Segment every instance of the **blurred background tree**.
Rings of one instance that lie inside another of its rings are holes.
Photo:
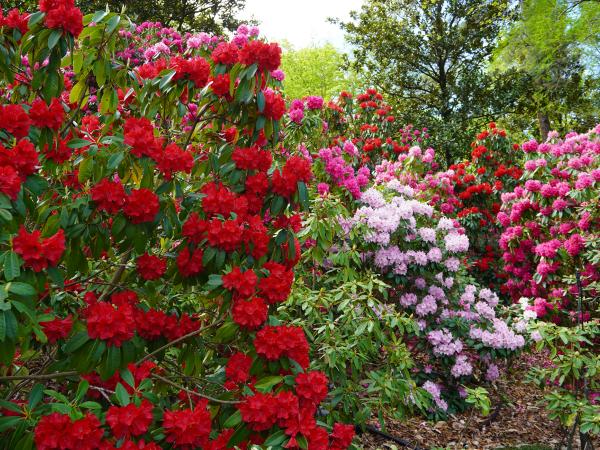
[[[510,129],[525,130],[545,141],[550,130],[556,130],[563,134],[572,130],[585,131],[598,122],[600,107],[599,75],[600,63],[600,2],[596,0],[522,0],[520,4],[519,20],[515,22],[503,32],[495,51],[491,70],[500,73],[511,72],[520,79],[524,89],[519,101],[518,114],[506,117],[504,121]]]
[[[337,95],[343,90],[352,91],[359,88],[360,81],[353,70],[344,69],[345,61],[343,53],[339,52],[333,45],[329,44],[298,49],[294,49],[288,42],[283,43],[282,69],[286,75],[284,82],[286,96],[291,99],[303,97],[309,95],[319,95],[327,100]]]

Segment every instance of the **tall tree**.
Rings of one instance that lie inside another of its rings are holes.
[[[477,119],[490,119],[511,106],[510,95],[498,96],[492,87],[503,80],[491,80],[484,69],[496,44],[497,36],[504,22],[512,16],[511,0],[367,0],[360,11],[351,13],[351,21],[340,24],[354,48],[354,66],[367,71],[369,77],[376,86],[399,103],[405,120],[424,120],[433,131],[432,135],[445,142],[444,150],[448,165],[465,145]]]
[[[126,7],[126,13],[139,22],[148,21],[157,21],[176,28],[180,31],[200,31],[216,33],[220,33],[224,30],[234,31],[240,23],[236,16],[245,4],[245,0],[76,0],[76,4],[85,13],[103,9],[108,5],[111,10],[120,11],[122,7]],[[7,0],[2,2],[2,8],[9,9],[15,7],[25,10],[32,10],[37,8],[38,0]]]
[[[600,71],[600,0],[521,0],[520,5],[520,17],[505,31],[495,52],[492,69],[521,76],[527,86],[519,108],[521,114],[508,120],[519,120],[531,129],[535,122],[542,141],[546,139],[551,128],[563,133],[573,130],[585,131],[598,121],[600,94],[598,82]]]
[[[328,99],[338,94],[343,90],[351,90],[357,83],[356,77],[353,71],[344,70],[344,55],[337,50],[333,45],[314,46],[300,49],[295,49],[288,43],[283,42],[282,68],[286,76],[284,83],[286,95],[290,98],[301,98],[308,95],[319,95]]]

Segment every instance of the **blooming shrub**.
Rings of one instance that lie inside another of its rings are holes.
[[[499,297],[488,288],[479,288],[469,282],[461,261],[470,244],[463,228],[455,221],[438,214],[432,206],[416,199],[414,189],[396,179],[365,191],[361,198],[362,205],[348,222],[342,222],[343,226],[361,229],[361,239],[356,245],[368,252],[365,256],[391,285],[390,298],[398,309],[414,314],[420,332],[406,336],[408,345],[414,353],[419,366],[417,376],[442,412],[452,412],[466,407],[460,392],[467,393],[460,386],[484,378],[493,381],[498,377],[498,361],[512,355],[524,346],[525,340],[518,330],[524,331],[525,323],[509,324],[497,315]]]
[[[344,449],[351,444],[354,427],[335,423],[328,429],[314,418],[319,404],[328,400],[328,381],[321,373],[309,370],[309,346],[302,328],[281,323],[275,316],[275,307],[289,296],[299,252],[295,211],[308,202],[306,184],[312,177],[309,161],[299,156],[275,160],[272,151],[279,138],[279,121],[286,110],[278,81],[271,76],[280,63],[280,48],[259,38],[255,29],[241,27],[231,41],[204,35],[182,35],[154,24],[132,25],[126,17],[103,11],[83,17],[72,0],[41,0],[39,12],[0,20],[0,87],[4,104],[0,105],[0,307],[0,378],[3,382],[0,424],[0,438],[10,448],[71,449],[148,448],[245,448],[250,445]]]
[[[539,318],[545,317],[560,323],[577,323],[575,311],[578,288],[573,277],[576,271],[580,273],[583,287],[600,278],[599,263],[582,258],[586,243],[597,234],[600,226],[597,204],[598,184],[600,180],[600,129],[596,128],[588,134],[569,134],[563,141],[555,136],[548,143],[539,144],[534,141],[526,142],[523,147],[526,157],[522,184],[502,195],[503,207],[498,214],[498,220],[504,228],[499,244],[503,251],[506,272],[512,276],[504,285],[514,300],[518,300],[522,296],[534,298],[534,308]],[[571,275],[570,282],[565,283],[565,277]],[[582,319],[589,320],[589,314]]]

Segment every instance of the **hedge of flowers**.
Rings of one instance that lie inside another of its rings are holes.
[[[245,448],[251,445],[341,449],[351,445],[353,426],[316,422],[317,406],[327,398],[328,381],[322,373],[309,370],[309,345],[301,328],[279,322],[274,310],[289,294],[299,253],[296,211],[308,202],[306,185],[312,177],[309,160],[293,155],[283,162],[274,157],[285,106],[280,90],[280,47],[259,38],[256,29],[241,27],[231,41],[202,34],[181,36],[156,24],[132,25],[128,18],[104,10],[84,17],[72,0],[41,0],[38,11],[30,14],[13,11],[0,18],[0,229],[0,379],[2,383],[0,438],[10,448],[69,449]]]
[[[360,227],[362,239],[357,245],[367,251],[365,255],[393,288],[389,296],[399,309],[414,315],[421,333],[405,336],[417,359],[419,372],[416,376],[441,410],[451,412],[464,408],[465,386],[478,379],[493,381],[499,376],[498,360],[509,357],[524,347],[525,339],[521,334],[527,326],[523,321],[511,325],[497,316],[498,296],[488,288],[479,288],[469,282],[461,259],[469,248],[469,240],[462,227],[456,222],[440,214],[431,206],[416,199],[414,189],[396,179],[364,192],[361,201],[362,205],[350,220],[341,224],[346,227]]]
[[[505,228],[500,241],[506,270],[512,277],[506,283],[506,288],[515,301],[524,296],[534,298],[534,307],[538,317],[548,317],[557,322],[577,322],[575,305],[579,290],[575,282],[565,283],[565,276],[580,272],[583,286],[599,279],[600,273],[597,264],[582,258],[586,243],[598,234],[600,227],[598,205],[598,186],[600,182],[600,145],[597,128],[586,134],[569,134],[563,140],[554,135],[548,142],[539,144],[533,140],[522,145],[525,156],[523,182],[512,191],[502,194],[503,207],[497,218]],[[589,320],[589,312],[582,319]]]

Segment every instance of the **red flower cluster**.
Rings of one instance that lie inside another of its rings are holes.
[[[152,157],[155,153],[156,149],[160,146],[160,142],[154,137],[154,128],[151,122],[145,118],[129,118],[125,120],[124,129],[124,143],[132,147],[131,152],[134,156],[138,157],[147,156]]]
[[[20,13],[19,9],[14,8],[8,12],[7,16],[5,17],[0,9],[0,27],[6,27],[14,29],[18,29],[23,36],[28,30],[29,14],[27,13]]]
[[[259,280],[259,292],[269,304],[279,303],[284,301],[289,297],[294,277],[293,272],[283,265],[275,262],[268,262],[264,264],[263,268],[269,270],[269,275]]]
[[[126,197],[123,209],[124,214],[130,219],[133,224],[138,224],[148,222],[153,222],[160,209],[159,200],[158,196],[152,191],[148,189],[143,188],[141,189],[135,189]]]
[[[70,333],[72,328],[73,322],[72,317],[73,316],[69,315],[63,319],[56,318],[52,320],[39,323],[48,339],[48,342],[52,344],[56,342],[61,339],[65,339]]]
[[[297,192],[297,183],[300,181],[307,183],[312,177],[311,164],[307,159],[299,156],[291,156],[286,162],[282,170],[276,170],[273,174],[273,191],[278,194],[289,199]]]
[[[120,347],[122,343],[133,338],[135,331],[135,311],[133,306],[129,303],[123,302],[117,305],[112,302],[93,302],[87,306],[83,313],[87,323],[87,331],[90,338],[106,341],[107,345],[112,346]]]
[[[262,298],[255,296],[247,300],[242,298],[234,299],[232,310],[232,316],[234,321],[243,328],[252,329],[256,329],[267,320],[268,312],[268,307]]]
[[[21,105],[10,104],[6,105],[0,106],[0,128],[11,134],[18,139],[25,137],[28,135],[31,124],[31,120]]]
[[[82,418],[74,421],[67,415],[54,412],[48,415],[42,417],[35,428],[34,435],[34,441],[38,450],[95,450],[99,448],[103,433],[99,419],[94,414],[88,413]]]
[[[285,356],[294,360],[302,367],[307,367],[309,363],[309,347],[302,328],[293,326],[267,326],[257,332],[254,342],[254,346],[258,354],[269,360],[273,361]]]
[[[53,98],[49,106],[41,99],[37,99],[33,102],[29,112],[29,116],[33,125],[40,128],[45,127],[55,130],[59,130],[65,118],[65,112],[59,100],[55,98]]]
[[[281,49],[278,44],[274,43],[269,44],[258,40],[254,40],[246,43],[239,52],[239,59],[240,63],[248,66],[256,63],[259,71],[272,71],[277,69],[281,63]]]
[[[157,162],[157,166],[167,180],[172,179],[173,173],[176,172],[184,172],[189,174],[193,168],[194,160],[192,155],[190,152],[182,150],[177,144],[173,143],[166,146],[163,151],[154,155],[154,158]]]
[[[272,156],[270,151],[266,150],[261,150],[258,146],[247,148],[242,148],[238,147],[233,151],[232,158],[237,168],[241,170],[257,170],[263,172],[268,171],[272,163]]]
[[[310,371],[312,372],[301,373],[297,375],[295,379],[296,383],[296,392],[299,397],[312,405],[316,406],[326,398],[328,390],[327,386],[328,380],[326,376],[322,372],[316,371]]]
[[[180,273],[185,277],[189,277],[197,275],[202,272],[203,268],[203,253],[202,249],[195,249],[191,251],[186,245],[179,254],[176,261]]]
[[[53,29],[61,29],[72,34],[76,39],[83,30],[83,16],[79,8],[75,7],[74,0],[40,0],[39,6],[39,10],[46,13],[45,22],[46,27]]]
[[[238,48],[234,43],[220,42],[212,52],[211,57],[215,64],[234,65],[238,60]]]
[[[43,152],[47,160],[51,160],[58,164],[60,164],[70,159],[74,151],[67,145],[68,139],[58,139],[48,145],[44,146]]]
[[[223,286],[234,293],[234,297],[246,299],[253,295],[255,291],[258,279],[257,276],[253,270],[247,270],[243,273],[236,265],[229,273],[222,276]]]
[[[146,253],[138,257],[137,262],[137,270],[141,277],[146,280],[154,280],[159,278],[165,274],[167,265],[166,260],[162,259],[157,256]]]
[[[29,234],[25,228],[21,226],[17,235],[13,240],[13,249],[24,261],[26,266],[32,268],[35,272],[39,272],[49,267],[56,266],[60,260],[65,250],[65,239],[63,230],[59,229],[57,233],[50,237],[45,239],[41,239],[41,231],[35,230]]]
[[[253,361],[251,357],[239,352],[232,355],[227,362],[225,372],[227,380],[232,383],[237,384],[246,382],[250,377],[250,371]]]
[[[37,169],[37,165],[39,164],[38,155],[33,145],[27,140],[23,139],[18,141],[14,148],[8,149],[0,145],[0,191],[12,199],[16,199],[20,191],[22,182],[27,176],[33,174]]]
[[[188,409],[177,411],[167,411],[164,413],[163,426],[167,442],[171,443],[180,448],[207,448],[209,440],[209,435],[211,431],[211,419],[210,414],[206,408],[206,402],[199,402],[193,410]]]
[[[231,85],[229,74],[224,74],[217,75],[212,78],[211,88],[214,94],[220,97],[228,97],[230,93],[230,83]]]
[[[135,436],[140,436],[146,433],[153,419],[152,411],[153,407],[149,401],[144,399],[138,407],[131,403],[123,407],[111,406],[108,410],[106,416],[106,422],[110,427],[115,437],[120,438]]]
[[[187,59],[176,56],[171,59],[171,67],[176,70],[176,74],[173,79],[175,80],[186,78],[192,81],[196,88],[201,88],[207,85],[210,75],[210,65],[204,58],[198,57]]]
[[[111,181],[108,179],[103,179],[93,187],[90,190],[92,200],[96,203],[97,207],[100,211],[104,211],[110,214],[117,214],[125,204],[126,196],[124,188],[120,181]]]
[[[271,90],[263,91],[265,99],[265,105],[264,109],[262,113],[267,119],[278,120],[284,115],[286,111],[286,107],[285,102],[282,96]]]

